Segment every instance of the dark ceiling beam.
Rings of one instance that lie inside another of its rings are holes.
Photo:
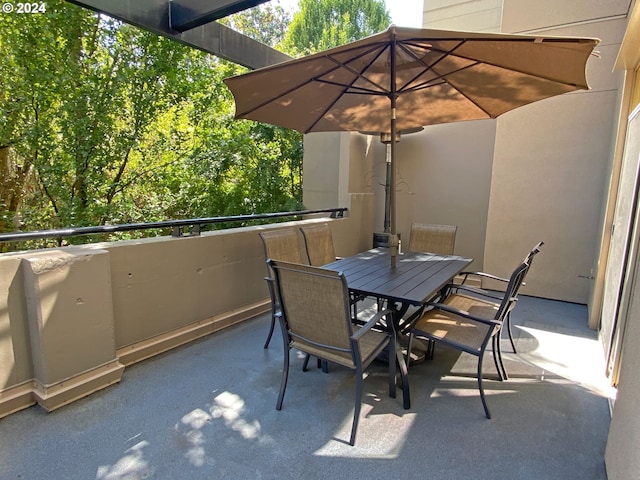
[[[66,0],[69,2],[109,16],[209,53],[216,56],[247,67],[251,69],[255,69],[275,64],[290,59],[287,55],[216,22],[209,22],[181,33],[171,29],[169,22],[169,12],[170,8],[168,0]],[[201,0],[187,0],[198,4]]]
[[[171,0],[169,13],[170,17],[170,28],[178,32],[184,32],[243,10],[254,7],[270,0]]]

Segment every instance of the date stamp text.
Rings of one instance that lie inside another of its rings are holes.
[[[17,2],[3,2],[2,5],[2,13],[9,14],[13,13],[16,14],[38,14],[46,12],[46,2],[31,2],[27,3]]]

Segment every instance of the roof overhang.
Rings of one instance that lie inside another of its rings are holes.
[[[252,69],[264,67],[290,59],[289,56],[214,21],[230,14],[264,3],[269,0],[89,0],[66,0],[69,2],[112,17],[201,50]]]

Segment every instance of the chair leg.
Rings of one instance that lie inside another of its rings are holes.
[[[328,361],[323,359],[318,358],[317,361],[317,368],[322,368],[323,373],[328,373],[329,369],[328,368]],[[306,355],[305,353],[305,359],[303,363],[302,370],[305,373],[308,369],[308,364],[310,360],[311,355],[307,353]]]
[[[492,419],[486,402],[483,386],[482,379],[482,364],[484,351],[478,356],[478,362],[477,377],[481,400],[484,408],[485,414],[488,419]]]
[[[511,312],[509,312],[506,317],[507,329],[508,334],[511,345],[514,353],[517,353],[514,340],[513,338],[511,326]]]
[[[388,359],[389,375],[389,396],[392,398],[396,398],[396,365],[398,360],[396,355],[397,347],[395,336],[391,336],[394,338],[390,338],[388,347],[389,351]]]
[[[434,356],[436,342],[435,341],[430,339],[428,343],[427,352],[426,351],[426,356],[429,360],[433,360]]]
[[[287,384],[289,369],[289,355],[290,349],[287,347],[285,347],[284,363],[280,389],[276,406],[276,410],[281,410],[284,396]]]
[[[306,353],[302,368],[302,372],[306,372],[308,368],[308,364],[310,360],[310,354]]]
[[[492,351],[494,363],[496,370],[498,374],[498,379],[501,381],[506,380],[507,378],[506,370],[502,361],[500,346],[500,338],[499,334],[492,336]]]
[[[275,315],[272,314],[271,321],[271,323],[268,335],[264,344],[264,349],[267,349],[268,347],[274,331],[275,323]]]
[[[410,356],[410,354],[412,346],[414,334],[410,332],[409,334],[407,348],[407,352],[405,358],[405,364],[408,370],[410,363],[411,354]]]
[[[505,367],[503,361],[502,353],[501,348],[501,341],[500,332],[499,334],[494,336],[497,346],[497,352],[498,360],[500,365],[501,373],[502,380],[508,380],[509,378]]]
[[[356,395],[353,421],[349,445],[353,446],[355,443],[356,434],[358,425],[361,408],[362,387],[363,377],[363,373],[360,369],[356,370],[357,379],[356,388]]]

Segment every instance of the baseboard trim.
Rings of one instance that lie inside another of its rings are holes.
[[[117,357],[122,364],[126,366],[136,363],[172,349],[228,327],[255,317],[270,311],[270,301],[262,301],[213,317],[208,318],[186,326],[116,350]]]
[[[61,407],[120,381],[125,367],[117,359],[94,368],[55,384],[45,385],[37,381],[34,382],[33,395],[37,403],[49,412]]]
[[[11,414],[29,407],[36,404],[32,394],[34,387],[33,379],[0,392],[0,419]]]

